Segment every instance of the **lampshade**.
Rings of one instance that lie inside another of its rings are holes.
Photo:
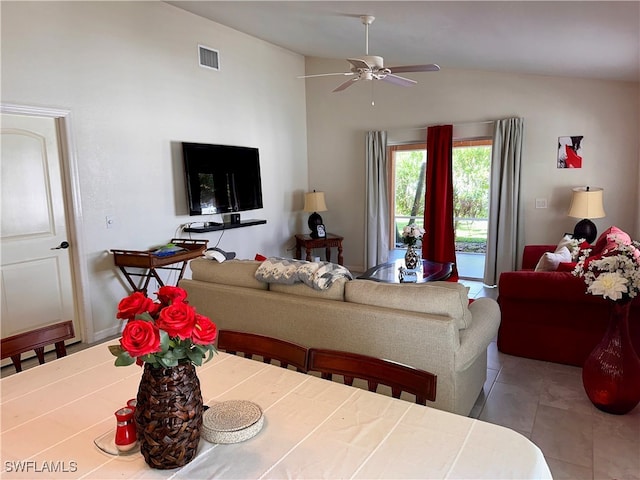
[[[306,193],[305,195],[304,212],[319,212],[328,210],[326,205],[325,200],[324,192],[315,192]]]
[[[575,218],[579,218],[588,219],[605,217],[605,212],[603,208],[603,189],[598,187],[590,187],[578,187],[573,189],[571,204],[569,210],[568,215]]]

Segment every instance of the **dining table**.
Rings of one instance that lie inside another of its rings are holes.
[[[195,458],[184,467],[168,470],[151,469],[145,462],[138,448],[122,454],[110,452],[100,442],[112,444],[116,428],[115,412],[136,396],[142,373],[140,366],[117,367],[107,345],[118,343],[113,339],[0,380],[1,402],[0,456],[2,463],[1,478],[164,479],[360,478],[487,479],[549,479],[551,474],[541,450],[527,438],[511,429],[330,380],[235,355],[219,352],[208,362],[197,368],[204,403],[210,407],[227,400],[244,400],[258,405],[262,411],[262,427],[254,436],[237,443],[211,443],[201,438]]]

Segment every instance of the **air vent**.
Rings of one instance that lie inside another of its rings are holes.
[[[220,70],[219,57],[219,53],[217,50],[204,46],[200,45],[198,46],[199,52],[199,63],[201,67],[208,68],[215,70]]]

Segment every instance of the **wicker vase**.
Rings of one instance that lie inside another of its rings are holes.
[[[405,257],[405,265],[407,269],[416,269],[419,259],[418,255],[413,245],[409,245],[406,252]]]
[[[188,463],[195,457],[200,438],[202,424],[203,404],[199,382],[194,365],[185,363],[171,368],[153,368],[149,364],[145,364],[138,391],[135,417],[137,432],[140,448],[146,462],[150,467],[158,469],[170,469],[183,466]]]
[[[640,361],[634,349],[629,333],[628,322],[631,302],[613,302],[608,328],[603,338],[585,361],[582,374],[584,388],[591,402],[599,409],[606,412],[620,415],[630,412],[640,401]]]

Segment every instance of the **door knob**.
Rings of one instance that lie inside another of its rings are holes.
[[[60,245],[56,247],[51,248],[51,250],[60,249],[66,249],[71,245],[66,241],[62,241]]]

